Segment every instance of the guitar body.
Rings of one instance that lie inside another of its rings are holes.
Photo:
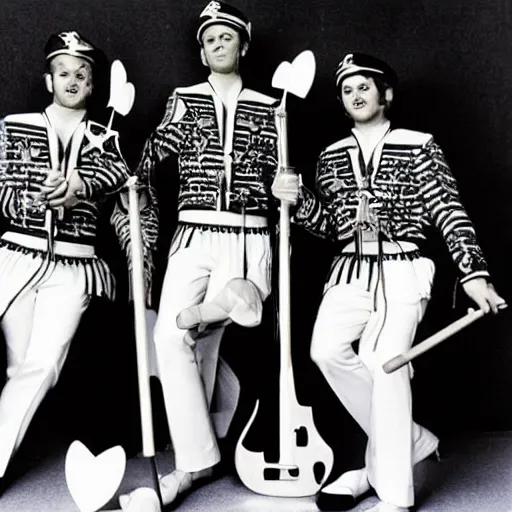
[[[288,434],[291,454],[291,460],[284,460],[281,453],[279,463],[266,463],[264,452],[253,452],[246,449],[243,443],[249,431],[255,420],[259,406],[258,400],[248,423],[242,432],[235,450],[235,466],[238,474],[245,486],[256,493],[270,496],[287,497],[304,497],[316,494],[328,477],[332,469],[333,463],[333,453],[331,449],[318,433],[315,426],[311,407],[302,406],[295,400],[290,400],[288,404],[291,423]]]
[[[292,367],[291,346],[290,273],[290,224],[289,203],[281,200],[279,228],[279,329],[280,351],[279,418],[279,462],[266,462],[264,452],[251,452],[244,447],[243,443],[257,415],[259,402],[257,402],[250,419],[243,431],[235,449],[235,467],[242,482],[251,490],[259,494],[282,497],[304,497],[316,494],[330,474],[333,464],[333,453],[331,449],[320,436],[315,426],[311,407],[300,406],[296,397]],[[286,92],[290,85],[290,64],[277,69],[273,82],[280,82],[285,91],[280,105],[276,109],[276,126],[278,134],[278,157],[280,173],[290,173],[287,139],[287,122],[285,106]],[[303,98],[311,86],[315,68],[314,58],[311,52],[306,51],[295,59],[298,63],[303,62],[296,71],[302,85],[295,93]]]

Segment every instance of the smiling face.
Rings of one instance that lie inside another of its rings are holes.
[[[58,55],[51,60],[50,67],[50,73],[46,75],[46,85],[49,92],[53,94],[53,102],[61,106],[72,109],[83,109],[86,105],[86,99],[91,95],[93,86],[92,77],[92,68],[90,63],[86,60],[81,58],[68,55]]]
[[[202,35],[202,41],[201,58],[204,65],[209,67],[212,72],[222,74],[238,73],[239,63],[240,56],[244,56],[247,50],[247,43],[241,43],[240,35],[236,29],[220,24],[209,26]]]
[[[379,91],[373,78],[362,75],[354,75],[345,79],[341,85],[341,95],[342,101],[347,113],[354,121],[356,125],[378,124],[385,120],[386,103],[391,103],[393,96],[393,91],[390,87],[385,90],[383,95]]]

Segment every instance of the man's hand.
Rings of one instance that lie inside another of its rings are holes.
[[[65,178],[61,172],[57,171],[51,170],[45,180],[40,187],[41,193],[43,199],[47,199],[48,195],[55,192],[59,195],[66,189]]]
[[[496,314],[501,309],[508,307],[504,299],[498,295],[493,285],[484,278],[475,278],[466,282],[462,285],[466,294],[473,300],[484,313],[491,311]]]
[[[297,204],[299,196],[300,184],[300,177],[293,173],[278,172],[275,178],[271,188],[273,195],[278,199],[292,204],[293,205]]]
[[[70,209],[83,200],[78,197],[84,194],[85,186],[76,169],[71,174],[68,181],[62,181],[52,192],[48,193],[46,197],[50,207],[55,208],[63,206]]]

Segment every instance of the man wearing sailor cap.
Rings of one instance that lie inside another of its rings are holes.
[[[188,87],[177,87],[169,98],[163,119],[145,145],[138,171],[145,181],[158,163],[173,154],[178,156],[180,183],[178,198],[178,224],[171,245],[154,334],[158,368],[177,469],[160,480],[165,505],[206,480],[221,457],[216,438],[225,435],[235,407],[223,414],[209,414],[217,375],[225,363],[218,356],[221,339],[226,325],[232,322],[248,327],[258,325],[261,320],[263,302],[270,293],[271,253],[268,214],[275,204],[270,189],[277,167],[277,133],[275,125],[275,99],[244,87],[239,71],[240,61],[247,53],[251,39],[251,24],[243,12],[224,2],[212,1],[201,11],[197,33],[202,64],[210,70],[207,81]],[[131,496],[127,495],[120,499],[122,507],[129,507]]]
[[[104,56],[100,50],[75,31],[52,34],[44,49],[46,66],[45,85],[53,101],[42,113],[10,114],[0,121],[0,210],[8,225],[0,240],[0,318],[7,346],[7,379],[0,396],[0,484],[15,452],[20,445],[33,416],[46,394],[57,382],[75,332],[92,296],[114,297],[114,281],[107,264],[95,254],[96,230],[101,204],[106,196],[117,192],[126,182],[129,172],[119,150],[117,133],[88,119],[87,103],[93,91],[93,71]]]
[[[377,512],[406,512],[414,503],[413,465],[437,451],[438,437],[413,421],[409,367],[404,367],[388,375],[382,367],[385,362],[410,348],[430,297],[435,268],[433,261],[421,254],[427,226],[431,225],[439,230],[460,273],[460,281],[467,295],[485,312],[495,312],[506,304],[490,283],[489,272],[472,224],[460,200],[457,185],[441,150],[430,134],[397,128],[390,123],[387,112],[392,103],[398,76],[387,63],[371,55],[350,52],[337,66],[335,80],[337,92],[347,115],[355,122],[352,134],[324,149],[318,159],[315,195],[299,183],[295,176],[278,177],[273,187],[275,196],[297,204],[294,221],[316,235],[330,239],[342,246],[328,274],[313,333],[311,356],[342,403],[368,436],[365,468],[344,473],[321,490],[316,504],[323,510],[350,510],[373,487],[381,501],[371,510]],[[352,346],[358,339],[359,345],[357,354]]]

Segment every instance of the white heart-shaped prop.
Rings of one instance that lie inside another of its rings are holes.
[[[285,90],[289,90],[289,84],[292,67],[292,64],[286,61],[282,61],[279,65],[275,71],[272,80],[272,87],[279,89]]]
[[[272,82],[273,87],[287,91],[301,98],[305,98],[309,91],[314,80],[316,69],[316,63],[314,55],[310,50],[302,51],[291,63],[285,61],[280,64],[273,75]]]
[[[110,95],[115,97],[120,87],[121,89],[126,82],[127,84],[127,75],[126,70],[124,66],[120,60],[116,60],[112,62],[111,69],[110,94]]]
[[[135,88],[133,84],[129,82],[125,84],[124,93],[122,97],[123,101],[119,103],[118,108],[115,110],[121,115],[126,116],[130,112],[135,100]]]
[[[107,450],[95,457],[81,441],[74,441],[67,451],[65,463],[65,473],[68,489],[80,512],[95,512],[105,505],[114,496],[122,481],[126,467],[126,455],[122,446],[116,446]]]
[[[118,113],[124,116],[129,113],[133,105],[135,97],[135,88],[133,84],[127,81],[127,74],[123,64],[120,60],[116,60],[111,64],[110,97],[107,107],[111,107]]]

